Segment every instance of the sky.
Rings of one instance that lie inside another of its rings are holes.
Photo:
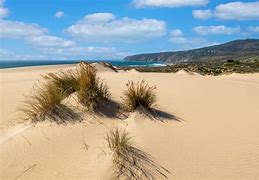
[[[259,1],[245,0],[240,1],[230,0],[0,0],[0,60],[102,60],[120,60],[129,55],[154,52],[187,50],[211,45],[215,45],[237,39],[254,38],[259,38]]]

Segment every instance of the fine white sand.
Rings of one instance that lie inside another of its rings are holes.
[[[134,71],[126,72],[122,71],[118,73],[111,70],[106,67],[96,66],[101,70],[97,73],[108,84],[114,100],[119,102],[128,80],[138,81],[143,79],[150,84],[157,86],[158,103],[156,108],[175,117],[168,119],[161,117],[162,121],[151,119],[143,114],[136,112],[121,120],[115,117],[101,117],[82,114],[83,122],[79,123],[59,125],[47,122],[39,123],[35,125],[21,123],[21,116],[18,110],[22,105],[23,94],[29,94],[32,87],[41,78],[41,74],[57,71],[61,69],[72,69],[74,65],[48,66],[6,69],[0,70],[0,179],[112,179],[112,156],[108,149],[104,138],[108,128],[119,127],[128,131],[131,135],[136,145],[143,150],[151,155],[157,163],[170,170],[169,179],[259,179],[259,74],[236,74],[214,77],[210,76],[192,75],[185,72],[175,73],[141,73]]]

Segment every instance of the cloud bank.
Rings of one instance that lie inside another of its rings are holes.
[[[240,28],[238,27],[228,27],[221,25],[217,26],[198,26],[194,28],[193,27],[193,31],[200,35],[206,36],[207,35],[230,35],[235,34],[240,32]]]
[[[205,10],[193,10],[193,14],[194,18],[199,19],[207,19],[213,17],[224,20],[259,20],[259,2],[229,2],[231,3],[221,4],[217,5],[215,9],[213,11],[209,9]]]
[[[96,13],[87,15],[82,19],[66,29],[66,32],[72,36],[72,37],[86,41],[111,42],[117,41],[124,42],[140,41],[149,39],[156,38],[163,36],[166,32],[166,24],[164,21],[160,21],[155,19],[143,19],[139,20],[125,17],[121,19],[116,19],[115,15],[108,13]]]
[[[190,6],[203,6],[208,4],[209,0],[134,0],[133,3],[135,6],[139,8],[144,7],[173,7]]]

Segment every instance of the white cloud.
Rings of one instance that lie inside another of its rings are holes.
[[[134,5],[137,7],[173,7],[190,6],[203,6],[208,4],[209,0],[133,0]]]
[[[198,26],[194,28],[193,27],[193,31],[200,35],[230,35],[235,34],[239,32],[240,32],[240,28],[238,27],[228,27],[221,25],[217,26]]]
[[[111,59],[115,59],[122,58],[129,55],[133,55],[130,53],[120,51],[113,47],[106,47],[90,46],[88,47],[71,47],[67,48],[57,47],[36,47],[35,51],[32,51],[29,55],[28,53],[24,54],[15,53],[5,49],[0,49],[0,60],[57,60],[62,59],[60,60],[71,59],[82,59],[93,60],[106,59],[104,60]]]
[[[195,10],[193,11],[193,15],[195,18],[202,19],[208,15],[210,15],[207,17],[214,17],[225,20],[259,20],[259,3],[258,1],[256,2],[232,2],[224,4],[219,4],[221,5],[216,6],[215,10],[213,10],[211,14],[208,13],[212,10]]]
[[[88,46],[90,47],[80,47],[62,48],[57,48],[49,47],[40,49],[44,51],[42,52],[48,54],[61,55],[65,56],[82,55],[86,55],[90,53],[98,53],[103,52],[101,53],[114,51],[114,48],[100,47]]]
[[[0,0],[0,18],[3,18],[9,16],[9,9],[4,7],[4,4],[5,0]]]
[[[22,39],[24,39],[32,45],[34,46],[38,46],[61,47],[71,47],[76,45],[76,43],[70,40],[66,40],[55,36],[52,36],[45,34],[49,31],[45,28],[43,28],[36,24],[30,24],[22,22],[15,21],[3,20],[0,19],[0,38]]]
[[[177,44],[182,44],[189,43],[189,40],[191,40],[185,37],[172,37],[168,40],[171,42]]]
[[[115,59],[124,57],[131,54],[126,52],[122,52],[113,47],[103,47],[91,46],[87,47],[81,46],[77,46],[74,41],[68,40],[55,36],[48,35],[48,29],[42,27],[36,24],[0,19],[0,38],[13,39],[22,39],[30,45],[33,49],[30,53],[22,54],[11,52],[8,50],[0,48],[0,60],[16,60],[55,59],[90,58],[88,59],[110,58]],[[95,23],[96,21],[100,23],[102,22],[106,23],[106,22],[115,18],[112,14],[94,14],[91,16],[87,16],[84,21]],[[0,7],[4,4],[4,0],[0,0]],[[1,14],[1,8],[0,11]]]
[[[191,49],[207,46],[214,45],[218,43],[212,42],[211,42],[203,38],[198,37],[186,37],[183,32],[179,29],[175,29],[170,31],[172,32],[170,33],[171,37],[170,36],[169,40],[171,43],[181,45],[178,48],[180,49],[178,50]]]
[[[8,16],[9,15],[9,11],[8,8],[0,7],[0,18],[3,18]]]
[[[44,35],[40,35],[42,36],[35,36],[29,37],[28,36],[27,41],[33,45],[37,46],[54,47],[72,47],[76,45],[76,43],[70,40],[65,40],[61,38],[54,36]]]
[[[99,23],[112,21],[113,19],[114,21],[115,17],[112,13],[93,13],[95,14],[90,14],[84,17],[83,20],[80,21],[83,23],[85,22],[86,23],[90,22],[95,23],[99,22]]]
[[[259,26],[251,26],[247,28],[248,30],[249,31],[255,33],[259,33]]]
[[[36,24],[27,24],[23,22],[14,21],[4,20],[0,19],[0,38],[21,38],[25,37],[41,35],[48,31],[46,30],[48,29],[43,28]]]
[[[193,10],[192,13],[194,18],[199,19],[204,19],[202,20],[208,19],[214,15],[212,14],[211,10]]]
[[[55,15],[56,18],[62,18],[64,16],[64,12],[62,11],[58,11]]]
[[[173,29],[172,31],[171,29],[170,36],[171,36],[169,40],[171,42],[178,44],[182,44],[187,43],[188,39],[185,37],[184,36],[183,32],[179,29]]]
[[[160,21],[155,19],[144,19],[140,20],[128,18],[127,17],[120,19],[116,19],[114,15],[110,13],[97,13],[95,14],[91,14],[84,17],[84,18],[68,28],[67,28],[66,32],[72,36],[81,40],[90,41],[108,42],[119,41],[129,42],[136,41],[160,37],[164,35],[166,31],[166,24],[164,21]]]
[[[183,32],[179,29],[173,29],[172,31],[171,29],[170,35],[171,33],[171,37],[182,37],[183,36]]]
[[[87,47],[81,46],[77,46],[73,47],[66,48],[46,47],[42,47],[38,49],[39,51],[48,56],[63,57],[65,57],[69,59],[74,58],[81,58],[79,57],[90,59],[106,59],[108,58],[113,59],[122,58],[128,55],[130,55],[130,53],[124,52],[122,52],[113,47],[105,47],[91,46]]]
[[[255,19],[259,20],[259,2],[249,2],[245,3],[241,2],[231,2],[233,3],[222,4],[218,5],[215,9],[215,13],[214,11],[215,16],[221,19],[235,19],[242,20],[251,19]]]
[[[20,54],[15,53],[5,49],[0,49],[0,60],[37,60],[48,59],[50,58],[46,58],[44,55],[40,54],[36,55]]]

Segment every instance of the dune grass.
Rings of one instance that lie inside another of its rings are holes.
[[[89,64],[82,61],[77,67],[75,71],[70,70],[68,71],[60,71],[56,73],[50,73],[43,76],[45,81],[40,81],[40,84],[34,87],[31,95],[27,96],[25,101],[23,101],[24,107],[20,109],[25,115],[25,119],[29,119],[34,122],[43,121],[47,118],[56,121],[64,121],[61,119],[68,118],[73,118],[74,113],[67,107],[61,103],[62,100],[68,97],[73,93],[76,93],[78,101],[82,104],[89,110],[94,110],[104,101],[109,100],[110,96],[107,85],[103,81],[97,77],[96,69]]]
[[[124,177],[130,179],[157,179],[158,175],[161,178],[167,178],[167,173],[171,173],[168,170],[157,164],[152,160],[151,156],[134,146],[132,139],[129,134],[125,131],[120,131],[117,127],[109,132],[108,132],[106,136],[106,140],[110,149],[113,153],[113,162],[116,178]]]
[[[72,93],[76,92],[77,88],[77,76],[74,71],[70,70],[66,71],[60,71],[56,73],[48,73],[48,74],[43,76],[47,81],[51,83],[55,86],[61,90],[62,94],[64,97],[65,98],[72,94]]]
[[[129,111],[133,111],[140,107],[142,107],[148,110],[150,110],[155,104],[157,100],[157,97],[155,92],[153,91],[157,88],[155,86],[151,86],[147,84],[144,80],[134,83],[133,81],[129,81],[126,85],[127,86],[127,90],[124,92],[123,103],[122,103],[125,110]]]
[[[88,64],[82,63],[80,63],[78,68],[77,71],[77,94],[79,102],[83,105],[89,110],[91,111],[96,109],[102,102],[109,100],[110,96],[110,94],[107,85],[101,79],[97,77],[97,71],[95,68]]]
[[[55,119],[62,116],[62,112],[63,106],[61,103],[63,96],[62,91],[55,86],[55,85],[51,83],[47,83],[42,86],[40,86],[36,85],[31,93],[31,95],[25,96],[26,100],[23,101],[24,105],[22,109],[20,110],[24,113],[26,121],[27,120],[32,120],[30,121],[35,122],[44,121],[46,118]]]

